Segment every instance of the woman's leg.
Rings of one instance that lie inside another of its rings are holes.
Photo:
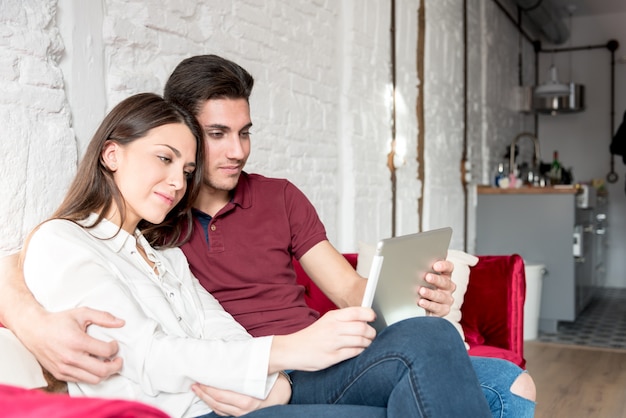
[[[319,372],[304,372],[296,371],[291,374],[293,385],[292,404],[318,404],[322,403],[360,405],[386,407],[388,417],[489,417],[490,413],[465,348],[453,326],[443,318],[421,317],[399,322],[385,329],[361,355]]]
[[[511,392],[511,388],[516,380],[522,376],[526,372],[511,362],[501,359],[478,357],[471,356],[471,360],[480,383],[494,418],[533,418],[535,409],[535,402],[515,394]]]

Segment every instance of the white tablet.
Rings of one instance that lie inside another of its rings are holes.
[[[386,323],[390,325],[398,321],[419,315],[423,310],[416,305],[417,300],[416,287],[421,286],[433,287],[424,280],[425,275],[430,272],[434,273],[432,266],[437,260],[445,260],[453,231],[450,227],[438,229],[381,240],[377,246],[376,254],[373,259],[363,300],[362,306],[371,307],[375,297],[377,314],[383,316]]]

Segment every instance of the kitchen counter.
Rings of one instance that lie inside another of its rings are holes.
[[[577,194],[579,189],[573,185],[554,186],[546,187],[526,187],[526,186],[518,188],[501,188],[484,185],[477,185],[477,194],[490,194],[497,195],[506,194],[506,195],[515,194]]]
[[[579,267],[578,259],[573,255],[573,235],[576,222],[576,188],[548,187],[529,187],[505,189],[479,186],[477,190],[476,223],[476,254],[509,254],[516,253],[522,256],[526,264],[543,264],[547,272],[543,278],[539,320],[539,330],[545,332],[557,332],[558,321],[574,321],[581,308],[579,286],[577,286],[576,273]]]

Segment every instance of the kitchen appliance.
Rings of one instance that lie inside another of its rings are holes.
[[[597,193],[596,189],[592,186],[588,184],[577,184],[578,192],[576,198],[576,204],[577,208],[585,209],[592,208],[596,206],[597,197]]]
[[[584,254],[583,247],[584,249],[583,242],[584,237],[583,232],[583,225],[577,225],[574,227],[573,240],[573,257],[583,257],[583,252]]]

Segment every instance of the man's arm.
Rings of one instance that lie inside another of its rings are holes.
[[[326,239],[317,244],[304,254],[299,261],[305,271],[321,290],[339,307],[360,306],[366,284],[366,280],[357,274],[353,267],[347,261]],[[435,316],[444,316],[448,314],[453,301],[452,294],[456,286],[451,279],[453,263],[443,260],[434,263],[433,269],[440,274],[427,274],[425,278],[427,282],[434,285],[436,289],[430,289],[422,286],[417,291],[421,297],[417,301],[418,305]]]
[[[299,260],[304,270],[315,283],[328,297],[336,305],[341,308],[352,306],[360,306],[367,282],[367,280],[359,275],[345,257],[332,246],[329,241],[325,240],[315,245],[302,256]]]
[[[69,381],[80,381],[95,384],[120,370],[122,366],[122,358],[113,358],[119,349],[116,342],[104,342],[86,335],[86,329],[91,323],[106,327],[121,327],[125,322],[105,312],[82,308],[53,313],[46,311],[36,300],[25,284],[20,260],[19,253],[0,258],[0,323],[12,330],[21,341],[35,356],[42,366],[60,380]]]

